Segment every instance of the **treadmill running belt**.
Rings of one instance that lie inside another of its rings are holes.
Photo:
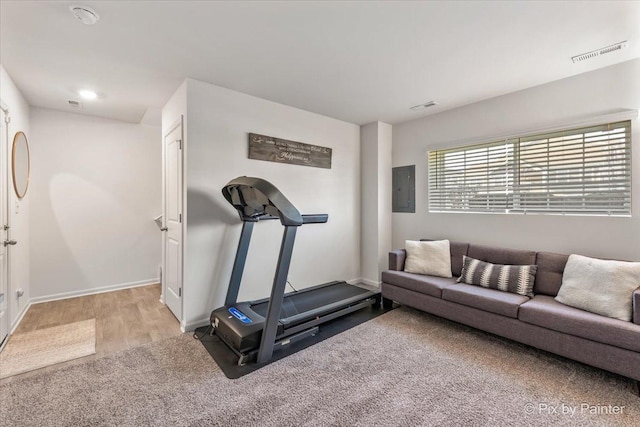
[[[284,296],[283,305],[279,318],[283,319],[289,317],[297,313],[304,313],[323,306],[368,292],[366,289],[351,285],[343,282],[308,291],[302,290],[296,293],[291,293]],[[251,306],[252,310],[261,316],[266,317],[269,300]]]
[[[300,313],[299,312],[295,304],[289,299],[285,298],[283,300],[281,311],[281,318],[284,317],[289,317]],[[264,317],[267,314],[265,313],[266,314],[262,316]],[[265,309],[266,311],[266,306]]]

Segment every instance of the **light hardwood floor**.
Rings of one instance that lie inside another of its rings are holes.
[[[46,369],[55,369],[61,366],[83,362],[147,343],[161,340],[181,334],[178,321],[165,305],[159,302],[161,290],[160,284],[146,286],[31,305],[14,334],[96,318],[96,355],[86,357],[4,379],[0,383],[21,377],[28,376]],[[11,344],[10,339],[7,346]]]

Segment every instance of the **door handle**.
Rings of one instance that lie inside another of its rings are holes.
[[[17,241],[13,240],[5,240],[3,243],[5,247],[9,245],[16,245],[17,243]]]
[[[167,227],[164,227],[160,228],[160,231],[168,231],[168,228]]]

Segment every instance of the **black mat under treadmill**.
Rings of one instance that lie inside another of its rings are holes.
[[[322,324],[320,331],[317,335],[297,342],[278,351],[274,352],[272,359],[265,363],[261,364],[253,363],[240,366],[237,363],[238,358],[218,336],[209,334],[210,329],[207,327],[197,328],[196,333],[205,348],[221,369],[226,377],[230,379],[236,379],[255,371],[273,362],[288,356],[347,330],[392,310],[391,308],[384,308],[380,306],[372,306]]]

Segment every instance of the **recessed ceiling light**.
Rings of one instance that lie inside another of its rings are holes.
[[[84,24],[89,25],[93,25],[99,20],[99,16],[96,11],[88,7],[84,6],[72,5],[70,9],[74,16]]]
[[[97,96],[96,92],[89,90],[82,90],[78,92],[80,93],[79,94],[83,99],[92,100],[97,98]]]
[[[415,105],[417,106],[410,107],[410,109],[414,111],[418,111],[424,109],[434,106],[438,105],[438,103],[434,101],[430,101],[423,104]]]

